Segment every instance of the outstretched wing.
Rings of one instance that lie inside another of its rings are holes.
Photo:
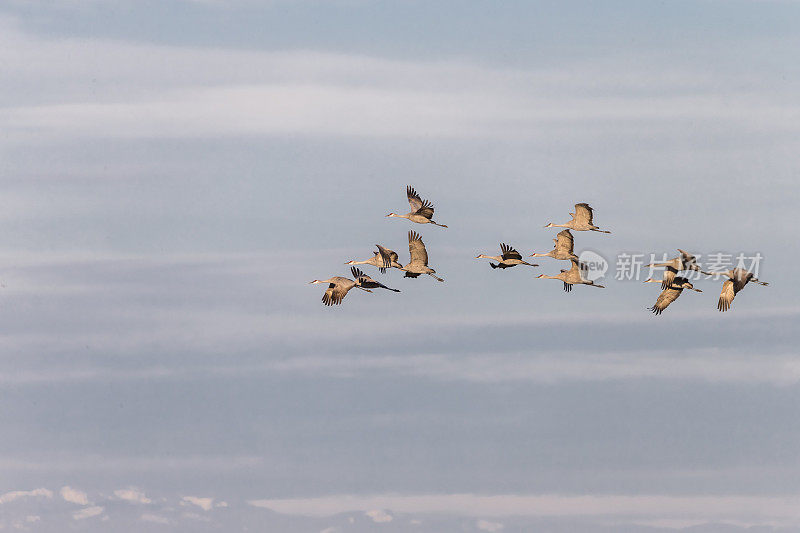
[[[362,274],[356,278],[356,282],[358,286],[363,288],[370,289],[381,288],[389,290],[396,292],[400,292],[399,290],[391,288],[373,279],[367,275]]]
[[[379,249],[382,256],[386,256],[389,262],[397,262],[399,258],[398,254],[392,250],[391,250],[380,245],[376,245]]]
[[[370,280],[371,278],[367,275],[363,273],[360,269],[354,266],[352,267],[351,268],[351,272],[353,276],[357,283],[362,279]]]
[[[328,288],[322,298],[322,302],[327,306],[335,305],[339,305],[350,289],[353,285],[344,285],[339,282],[335,283],[330,283]]]
[[[694,270],[699,271],[699,266],[697,265],[696,256],[690,253],[680,249],[678,249],[683,265],[684,270]]]
[[[420,215],[426,218],[431,219],[434,213],[434,206],[430,201],[422,199],[412,186],[407,186],[407,197],[412,210],[412,214]]]
[[[672,286],[674,281],[676,277],[677,271],[674,267],[667,266],[664,271],[662,283],[661,287],[665,290]]]
[[[377,245],[379,258],[378,260],[380,265],[379,269],[381,273],[385,273],[387,268],[391,267],[392,263],[397,261],[398,257],[396,253],[378,244]]]
[[[722,290],[718,302],[718,310],[723,313],[729,309],[734,298],[736,293],[734,289],[734,282],[728,278],[723,284]]]
[[[424,243],[423,243],[419,234],[412,230],[408,234],[411,263],[416,263],[424,266],[428,266],[428,255]]]
[[[573,218],[575,221],[584,224],[593,225],[593,211],[591,207],[586,203],[580,203],[575,205],[575,212]]]
[[[421,198],[412,186],[407,186],[407,198],[413,212],[419,210],[422,206],[423,202]]]
[[[555,251],[559,252],[563,252],[569,254],[573,254],[574,246],[574,238],[569,229],[565,229],[557,234],[555,241]]]
[[[571,259],[571,267],[568,273],[569,273],[568,280],[569,278],[584,280],[585,278],[584,274],[588,272],[588,267],[583,263]]]
[[[662,291],[658,297],[656,302],[653,307],[649,308],[654,314],[659,315],[674,301],[680,296],[682,290],[674,288],[669,288]]]
[[[500,247],[501,247],[502,256],[504,260],[513,259],[522,260],[522,256],[519,252],[509,245],[501,243]]]

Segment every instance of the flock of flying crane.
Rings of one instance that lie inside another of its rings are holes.
[[[413,230],[408,233],[410,262],[404,266],[398,262],[399,258],[397,253],[378,244],[372,258],[362,261],[348,261],[354,279],[337,276],[324,280],[312,280],[311,284],[329,284],[321,300],[327,306],[340,304],[349,291],[354,288],[370,292],[377,288],[400,292],[371,278],[354,265],[372,265],[384,273],[393,267],[405,272],[405,277],[416,278],[425,273],[440,282],[445,280],[435,275],[436,271],[428,266],[428,256],[426,248],[419,234]],[[696,271],[709,276],[726,276],[718,302],[717,309],[722,312],[728,311],[736,294],[750,282],[766,286],[768,283],[758,280],[753,273],[738,267],[727,271],[710,273],[701,270],[695,256],[679,248],[680,255],[666,262],[652,263],[646,267],[665,268],[663,280],[649,279],[644,283],[660,283],[662,290],[653,306],[649,308],[654,314],[659,315],[687,289],[699,292],[703,291],[694,287],[687,277],[677,276],[682,271]],[[572,285],[586,285],[601,288],[606,288],[584,277],[586,267],[574,252],[574,239],[570,230],[612,233],[593,225],[593,209],[586,203],[575,204],[575,210],[570,221],[563,224],[549,223],[545,228],[557,227],[566,228],[556,235],[554,249],[546,253],[533,253],[530,257],[548,257],[571,262],[571,268],[567,270],[562,269],[558,275],[550,276],[541,273],[536,279],[557,279],[562,281],[566,292],[572,291]],[[412,186],[407,186],[407,197],[412,211],[404,215],[389,213],[387,217],[405,218],[419,224],[432,224],[444,228],[448,226],[433,221],[434,207],[430,201],[422,199]],[[490,259],[490,267],[504,269],[519,265],[540,266],[523,260],[522,255],[510,245],[501,242],[501,255],[495,256],[480,254],[476,258]]]

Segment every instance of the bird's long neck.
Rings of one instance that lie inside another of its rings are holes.
[[[500,262],[502,261],[502,257],[500,256],[490,256],[482,254],[478,256],[480,257],[478,258],[483,258],[493,260]]]
[[[534,253],[530,256],[533,257],[553,257],[554,251],[549,251],[551,252],[543,253]]]

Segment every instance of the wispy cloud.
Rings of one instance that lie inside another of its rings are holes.
[[[60,489],[60,494],[65,501],[81,505],[89,505],[88,495],[84,492],[74,488],[67,486],[65,486]]]
[[[427,137],[520,139],[546,138],[560,127],[569,126],[572,135],[604,128],[611,123],[634,132],[652,131],[655,124],[725,124],[758,131],[766,125],[786,131],[795,131],[800,109],[790,97],[768,97],[756,89],[730,89],[724,102],[718,93],[728,74],[699,65],[654,66],[642,57],[618,66],[577,62],[568,68],[508,69],[458,62],[411,62],[374,57],[306,51],[268,52],[123,44],[118,42],[75,39],[47,40],[21,32],[12,21],[5,20],[3,66],[18,88],[50,86],[43,81],[59,77],[59,102],[44,93],[31,102],[30,91],[17,90],[27,101],[0,109],[0,123],[10,139],[37,140],[83,137],[135,137],[140,138],[272,135],[417,137],[422,130]],[[95,76],[109,81],[102,100],[82,80]],[[69,57],[70,62],[54,62],[54,58]],[[668,87],[679,93],[664,96]]]
[[[104,508],[100,506],[90,506],[92,507],[87,507],[74,512],[72,515],[73,519],[77,520],[81,520],[97,516],[103,513]]]
[[[764,523],[760,518],[767,516],[778,524],[800,526],[800,495],[774,497],[760,496],[673,496],[651,495],[620,496],[520,495],[429,494],[418,495],[357,496],[353,495],[302,499],[252,500],[248,502],[252,506],[270,509],[281,513],[320,516],[378,508],[403,513],[450,513],[468,516],[511,516],[566,517],[587,516],[628,517],[647,516],[663,518],[697,519],[706,521],[730,519],[753,520],[757,523]],[[485,527],[495,527],[498,532],[501,525],[482,518]]]
[[[171,523],[169,519],[164,516],[146,513],[140,516],[140,520],[146,522],[161,524],[167,525]]]
[[[145,495],[144,492],[136,488],[130,487],[132,488],[114,490],[114,494],[118,499],[137,504],[149,504],[153,501]]]
[[[11,491],[0,495],[0,504],[8,503],[21,498],[36,497],[45,497],[49,499],[53,498],[53,493],[51,490],[44,488],[38,488],[33,490],[23,491]]]
[[[363,513],[375,523],[384,523],[393,521],[393,516],[385,511],[386,510],[377,509],[375,510],[370,510]]]
[[[184,496],[182,499],[182,505],[193,505],[199,507],[205,511],[209,511],[214,507],[213,503],[214,499],[209,497]]]

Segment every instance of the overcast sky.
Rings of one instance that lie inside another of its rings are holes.
[[[0,4],[0,325],[0,529],[42,531],[500,532],[727,531],[800,531],[800,378],[798,289],[789,276],[800,259],[795,227],[800,197],[800,3],[792,1],[549,2],[193,1],[10,0]],[[657,284],[614,279],[618,254],[675,254],[678,247],[700,254],[762,254],[758,275],[771,286],[748,285],[725,315],[715,309],[722,282],[702,279],[658,318],[646,311],[660,293]],[[558,281],[534,279],[565,266],[539,257],[540,267],[493,270],[476,254],[498,254],[501,240],[527,254],[549,250],[556,231],[542,226],[566,222],[577,201],[595,207],[595,223],[613,234],[575,232],[576,250],[597,252],[610,263],[603,290],[579,286],[567,295]],[[350,293],[339,308],[322,306],[323,287],[308,281],[349,274],[345,261],[368,259],[376,243],[387,245],[407,263],[407,230],[419,230],[442,282],[366,271],[400,292]],[[404,188],[410,184],[435,204],[438,229],[384,216],[408,211]]]

